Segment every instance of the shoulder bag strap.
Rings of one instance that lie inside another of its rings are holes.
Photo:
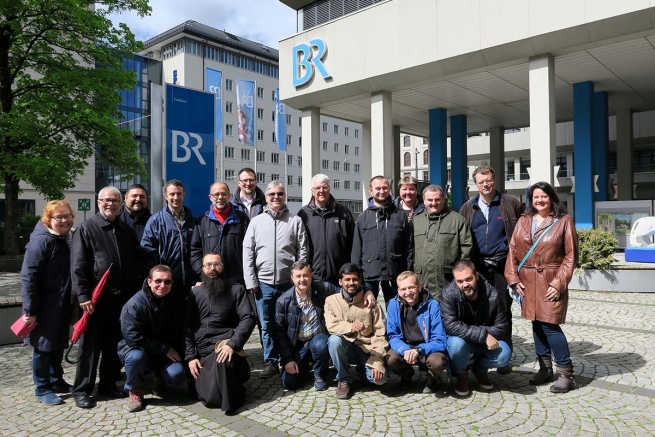
[[[518,267],[517,272],[520,272],[520,270],[524,264],[533,252],[541,240],[544,236],[559,220],[560,219],[556,218],[553,223],[546,228],[538,238],[527,253],[521,262]]]

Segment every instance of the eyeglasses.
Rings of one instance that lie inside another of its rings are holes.
[[[221,192],[217,193],[212,193],[211,192],[210,197],[214,198],[223,197],[229,197],[230,195],[230,193],[224,193]]]
[[[99,198],[98,200],[105,203],[110,204],[118,204],[120,201],[120,199],[110,198]]]
[[[61,216],[53,216],[52,219],[53,219],[57,222],[60,222],[64,220],[72,220],[74,215],[68,214]]]
[[[238,181],[245,184],[246,183],[254,183],[255,181],[255,179],[241,179]]]
[[[476,184],[482,186],[486,185],[490,185],[494,183],[494,179],[487,179],[489,180],[485,180],[477,182]]]
[[[217,268],[222,267],[225,265],[221,262],[215,262],[211,263],[207,263],[203,264],[203,268],[208,269],[213,268]]]
[[[281,197],[285,196],[285,193],[283,192],[271,192],[266,194],[270,197]]]
[[[154,279],[153,281],[154,283],[159,285],[160,284],[163,282],[166,285],[171,285],[173,281],[169,279]]]

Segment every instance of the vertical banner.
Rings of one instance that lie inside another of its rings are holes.
[[[206,77],[205,84],[205,90],[215,95],[215,139],[219,141],[223,141],[222,116],[222,73],[223,72],[206,67],[205,72]]]
[[[277,88],[275,96],[275,131],[277,146],[281,151],[286,151],[286,105],[279,100],[279,88]]]
[[[237,116],[238,134],[239,142],[245,145],[255,146],[255,82],[241,79],[237,79]]]
[[[167,84],[165,113],[166,119],[166,159],[165,180],[178,179],[184,184],[186,197],[184,204],[192,210],[194,216],[198,216],[208,208],[208,199],[197,193],[205,193],[214,180],[215,147],[214,143],[215,131],[214,124],[215,95],[204,92]]]

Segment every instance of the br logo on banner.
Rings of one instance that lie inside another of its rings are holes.
[[[188,162],[191,158],[191,153],[193,152],[201,165],[207,165],[201,154],[200,150],[203,145],[203,141],[200,135],[195,133],[173,130],[171,131],[172,137],[172,162]],[[194,142],[194,145],[189,146],[192,138]],[[182,157],[179,153],[183,153]]]
[[[332,78],[322,62],[327,54],[327,46],[323,40],[319,39],[315,39],[306,44],[300,44],[293,47],[292,49],[293,71],[293,86],[298,87],[305,84],[310,81],[314,74],[314,69],[318,70],[320,75],[325,79]],[[304,72],[300,75],[304,67]]]

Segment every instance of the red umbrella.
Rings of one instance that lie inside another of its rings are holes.
[[[89,319],[91,315],[88,311],[85,311],[79,321],[73,325],[73,333],[71,339],[71,343],[65,355],[66,361],[71,364],[76,364],[80,358],[74,361],[69,360],[69,354],[71,351],[73,346],[87,329]],[[94,309],[99,300],[110,273],[111,267],[113,266],[113,262],[102,276],[92,293],[91,302],[94,307]]]

